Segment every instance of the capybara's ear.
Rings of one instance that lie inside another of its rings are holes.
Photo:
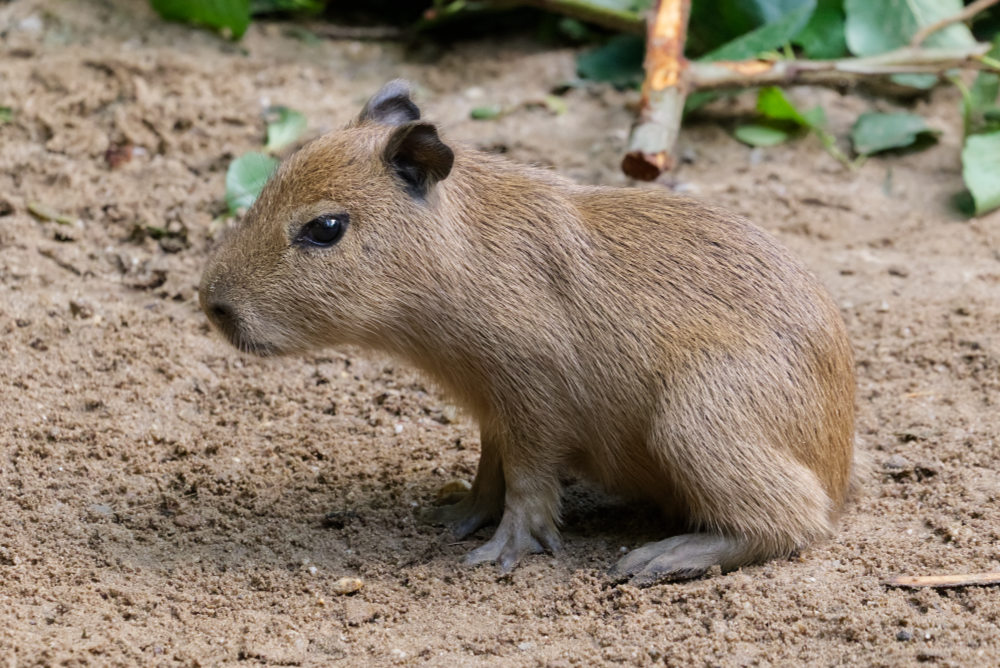
[[[446,178],[450,173],[454,160],[454,153],[439,137],[435,126],[430,123],[417,121],[401,125],[392,131],[383,153],[383,159],[402,180],[407,191],[416,198],[424,198],[434,184]]]
[[[358,118],[358,122],[369,121],[385,125],[400,125],[420,119],[420,110],[410,98],[410,84],[402,79],[395,79],[384,85],[365,105]]]

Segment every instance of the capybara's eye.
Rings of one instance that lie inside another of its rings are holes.
[[[347,213],[325,214],[313,219],[304,225],[296,238],[296,242],[302,245],[329,247],[339,242],[347,228],[349,217]]]

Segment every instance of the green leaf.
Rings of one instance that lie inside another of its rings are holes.
[[[775,22],[791,11],[816,0],[697,0],[692,3],[686,50],[696,56],[707,53],[733,40],[766,24]],[[762,49],[774,48],[783,42]]]
[[[919,28],[955,14],[963,9],[962,0],[845,0],[846,24],[845,28],[847,44],[853,54],[860,56],[873,55],[906,46]],[[966,47],[974,44],[975,40],[968,28],[963,23],[955,23],[930,35],[923,45],[930,47]]]
[[[1000,92],[1000,77],[995,74],[987,72],[980,72],[977,76],[970,90],[970,100],[973,111],[982,111],[994,105]]]
[[[737,38],[710,52],[701,58],[705,61],[730,60],[742,60],[754,57],[761,53],[777,48],[791,41],[807,24],[816,7],[816,0],[807,0],[784,14],[779,18]]]
[[[470,110],[470,118],[474,120],[493,120],[499,117],[503,114],[503,108],[499,105],[489,105],[487,106],[477,107]]]
[[[250,21],[250,0],[151,0],[153,8],[165,19],[193,23],[216,29],[229,29],[233,39],[239,39],[245,33]]]
[[[964,126],[964,135],[969,135],[997,130],[997,108],[996,103],[1000,89],[1000,76],[991,72],[981,71],[977,76],[971,88],[967,88],[961,78],[955,77],[950,78],[962,94],[962,110]],[[992,58],[1000,58],[1000,33],[995,38],[993,47],[987,55]]]
[[[890,78],[894,83],[903,86],[907,86],[922,90],[928,90],[932,88],[939,82],[940,78],[934,74],[912,73],[893,74]]]
[[[0,106],[0,124],[11,122],[13,119],[13,109],[8,106]]]
[[[826,128],[827,119],[824,110],[818,106],[805,112],[799,111],[788,99],[782,90],[776,87],[765,87],[758,92],[757,110],[766,120],[766,124],[779,127],[783,124],[793,127],[797,126],[808,130],[815,134],[829,154],[842,163],[849,166],[851,162],[836,145],[835,137]]]
[[[843,9],[843,0],[818,0],[816,8],[805,27],[791,41],[801,46],[806,56],[811,59],[834,59],[843,56],[847,50],[845,35],[845,17]]]
[[[974,200],[976,216],[1000,206],[1000,131],[985,134],[973,135],[967,138],[962,152],[963,178]]]
[[[641,81],[643,61],[645,53],[645,40],[641,37],[630,35],[620,35],[611,39],[604,45],[595,49],[581,53],[577,58],[577,71],[582,78],[609,83],[619,87],[635,86]]]
[[[908,113],[882,113],[870,112],[861,115],[852,127],[851,138],[855,151],[859,154],[868,155],[891,149],[907,147],[913,145],[921,137],[935,137],[939,132],[929,127],[921,116]]]
[[[226,202],[230,212],[234,214],[240,209],[249,209],[280,162],[274,157],[262,153],[252,152],[243,155],[231,163],[226,173]]]
[[[810,128],[818,127],[825,122],[825,116],[820,108],[818,114],[815,109],[807,114],[800,112],[787,98],[782,90],[776,87],[766,87],[761,89],[758,95],[757,106],[758,111],[765,117],[772,120],[788,121],[805,128]]]
[[[734,131],[734,136],[740,141],[751,146],[762,147],[770,147],[785,142],[790,138],[792,133],[787,129],[774,124],[752,123],[737,127]]]
[[[275,118],[267,123],[267,138],[265,150],[270,153],[276,153],[293,143],[302,135],[308,125],[305,116],[301,113],[283,106],[277,106],[268,109],[268,115]]]

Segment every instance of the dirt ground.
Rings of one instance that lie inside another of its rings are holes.
[[[951,196],[961,189],[957,95],[944,89],[915,105],[943,135],[930,151],[870,160],[855,173],[841,167],[811,138],[762,152],[739,145],[727,132],[752,97],[723,104],[686,127],[680,142],[686,159],[671,185],[745,214],[775,233],[828,285],[842,309],[858,354],[858,444],[873,458],[865,495],[850,506],[836,537],[798,556],[720,576],[641,589],[609,583],[603,574],[624,549],[664,536],[654,511],[610,500],[578,485],[568,491],[562,555],[535,555],[510,574],[458,566],[459,557],[489,534],[458,543],[413,516],[448,480],[472,478],[479,450],[477,430],[413,370],[355,350],[270,360],[242,357],[209,330],[195,292],[222,206],[225,170],[232,157],[262,145],[262,106],[283,103],[307,114],[312,135],[347,121],[381,82],[400,75],[415,80],[425,116],[441,121],[449,136],[554,168],[583,182],[625,184],[617,168],[636,96],[596,85],[569,91],[563,116],[526,105],[574,74],[574,52],[519,39],[407,50],[398,43],[307,40],[285,23],[259,23],[235,46],[203,31],[161,23],[143,0],[16,0],[0,4],[0,105],[13,108],[13,121],[0,126],[0,435],[0,658],[8,665],[385,665],[903,665],[1000,666],[1000,589],[908,590],[883,585],[889,575],[1000,571],[1000,213],[967,222],[952,210]],[[805,106],[822,102],[841,137],[858,112],[886,102],[805,89],[794,94]],[[469,109],[496,102],[516,109],[497,121],[469,121]],[[29,207],[66,214],[70,224],[41,220]],[[354,594],[338,593],[346,576],[364,582]]]

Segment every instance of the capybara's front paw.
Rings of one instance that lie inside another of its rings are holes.
[[[423,521],[430,524],[448,526],[457,539],[462,539],[472,534],[480,528],[496,522],[502,512],[502,506],[498,504],[479,498],[472,492],[468,492],[458,502],[446,505],[426,507],[419,512],[418,517]]]
[[[559,549],[561,544],[558,531],[550,517],[539,515],[532,516],[528,514],[515,512],[507,509],[496,532],[490,541],[469,553],[464,561],[468,566],[488,562],[494,562],[499,565],[502,571],[509,572],[523,556],[547,550],[555,554]]]

